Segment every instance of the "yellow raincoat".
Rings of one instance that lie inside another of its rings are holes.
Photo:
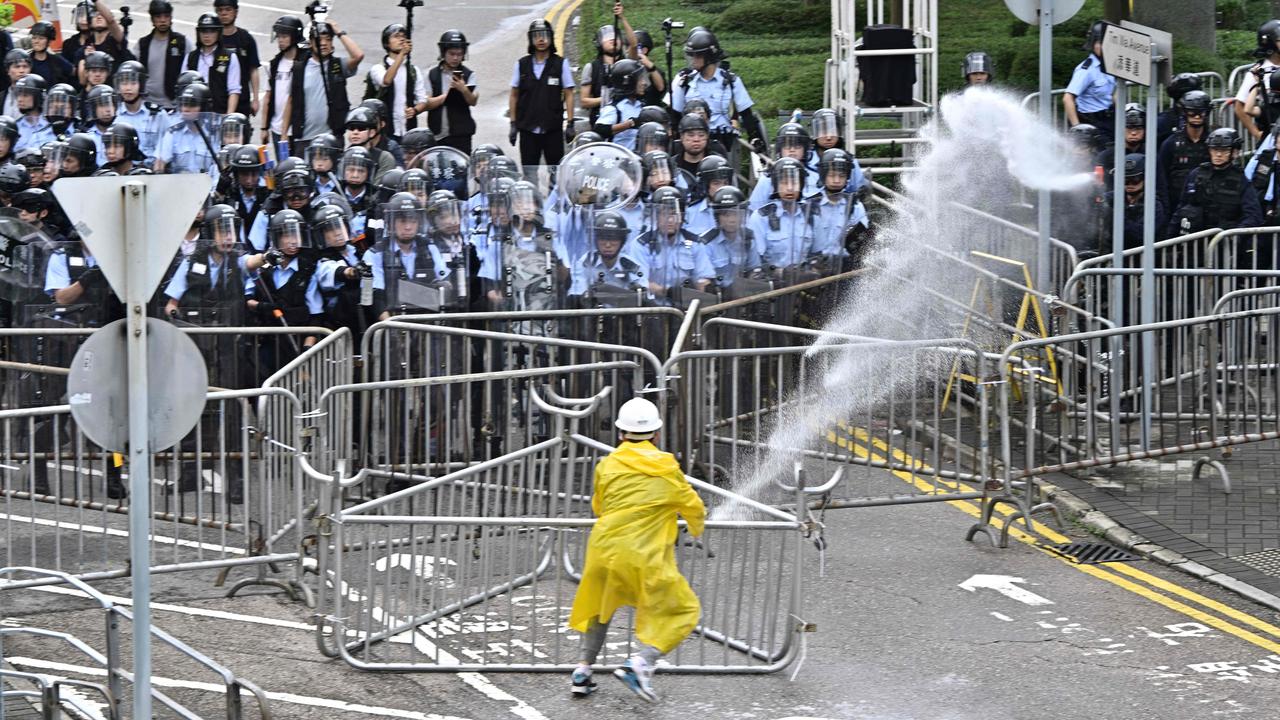
[[[666,654],[687,638],[700,617],[700,602],[676,565],[674,544],[678,533],[677,514],[684,517],[693,536],[702,535],[706,508],[683,475],[673,455],[659,450],[649,442],[627,442],[596,464],[592,508],[598,519],[587,545],[585,564],[569,620],[569,627],[585,633],[594,617],[607,623],[620,606],[635,607],[636,639]]]

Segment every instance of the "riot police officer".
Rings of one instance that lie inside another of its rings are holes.
[[[1144,242],[1145,155],[1138,153],[1127,153],[1124,160],[1124,247],[1128,249],[1142,246]],[[1155,200],[1155,241],[1164,240],[1168,216],[1162,200],[1158,195]],[[1103,242],[1098,249],[1100,253],[1110,253],[1112,249],[1110,234],[1111,224],[1104,225]],[[1110,220],[1116,199],[1113,191],[1107,191],[1104,216]]]
[[[1211,104],[1208,94],[1202,91],[1189,91],[1182,98],[1182,112],[1184,119],[1184,127],[1176,131],[1161,145],[1158,161],[1158,171],[1163,175],[1170,205],[1175,208],[1181,205],[1181,195],[1190,173],[1209,159],[1207,146],[1205,140],[1208,134],[1208,120]]]
[[[401,314],[415,308],[439,309],[439,294],[437,290],[437,268],[442,265],[433,247],[426,241],[424,209],[419,200],[410,193],[396,192],[388,201],[382,211],[382,217],[385,224],[385,238],[364,254],[363,261],[371,268],[373,294],[372,313],[380,320],[388,319],[393,314]]]
[[[978,51],[968,53],[963,60],[962,71],[966,86],[983,85],[993,82],[994,78],[994,65],[990,56],[985,52]]]
[[[1216,227],[1226,229],[1261,226],[1263,215],[1256,191],[1235,162],[1242,143],[1235,129],[1221,128],[1210,133],[1206,142],[1209,153],[1209,161],[1199,166],[1188,176],[1179,207],[1173,212],[1169,226],[1170,235],[1186,234]]]
[[[753,211],[749,221],[763,265],[771,274],[778,274],[790,268],[795,268],[808,260],[813,251],[813,229],[801,201],[806,172],[800,161],[791,157],[784,157],[777,160],[770,169],[770,178],[774,191],[770,200]]]
[[[650,216],[650,228],[636,238],[634,250],[630,254],[649,270],[649,291],[652,300],[659,305],[676,306],[687,306],[696,293],[707,293],[716,274],[707,247],[697,236],[683,228],[683,217],[686,207],[685,195],[675,187],[664,186],[653,191],[647,203]]]
[[[622,254],[622,247],[628,238],[629,232],[625,219],[615,211],[602,211],[595,214],[592,224],[592,233],[595,249],[585,253],[573,262],[571,270],[571,285],[567,294],[581,304],[598,306],[602,304],[617,307],[619,294],[633,294],[646,288],[647,269],[636,259]]]
[[[673,82],[672,108],[683,115],[688,99],[701,98],[709,107],[709,122],[712,138],[731,151],[736,147],[737,131],[732,124],[735,119],[746,129],[757,152],[764,152],[765,148],[761,121],[752,111],[754,103],[740,77],[720,66],[726,55],[714,33],[704,27],[694,27],[684,42],[684,50],[689,66],[679,72]]]
[[[754,235],[747,222],[748,215],[747,198],[741,190],[732,186],[726,186],[717,190],[708,198],[710,207],[714,215],[714,226],[700,236],[700,240],[706,247],[716,274],[714,283],[725,300],[769,290],[768,284],[760,279],[761,262]]]
[[[137,130],[125,122],[115,122],[102,133],[102,141],[104,149],[103,167],[111,169],[121,175],[129,174],[146,159],[139,146],[139,139]]]
[[[1106,26],[1105,22],[1097,21],[1090,28],[1083,48],[1091,54],[1075,68],[1063,98],[1063,105],[1069,125],[1073,126],[1083,122],[1094,125],[1105,135],[1109,136],[1114,126],[1113,90],[1116,78],[1103,72],[1101,57],[1102,37]]]
[[[1176,130],[1182,128],[1183,118],[1181,110],[1182,99],[1190,90],[1203,90],[1203,83],[1200,77],[1193,73],[1179,73],[1172,78],[1166,89],[1166,93],[1172,102],[1170,107],[1160,112],[1157,118],[1157,149]]]
[[[833,148],[823,152],[819,166],[819,175],[823,191],[806,200],[809,222],[813,229],[814,253],[826,260],[827,271],[836,271],[843,265],[856,266],[865,251],[870,232],[870,221],[862,203],[848,187],[853,168],[852,155],[843,149]],[[841,263],[837,259],[849,258]]]
[[[814,174],[808,172],[808,161],[812,148],[812,141],[804,127],[798,123],[783,123],[776,133],[774,149],[779,158],[791,158],[800,162],[803,175],[803,188],[801,192],[801,198],[812,196],[818,192],[818,182]],[[767,177],[760,178],[750,196],[750,206],[753,211],[767,202],[775,193],[771,174]]]
[[[717,155],[708,155],[697,165],[697,181],[700,199],[690,203],[685,219],[685,228],[695,234],[700,235],[716,227],[714,209],[711,204],[711,198],[721,188],[732,185],[734,181],[734,170],[725,158]]]
[[[324,325],[323,304],[319,286],[319,251],[311,247],[312,234],[301,212],[286,207],[273,215],[268,226],[270,245],[279,261],[256,277],[247,304],[248,312],[262,327],[298,327]],[[264,380],[301,351],[291,335],[286,341],[267,341],[259,343],[259,381]],[[306,335],[300,344],[304,348],[317,343],[318,336]]]
[[[211,139],[211,117],[208,113],[210,98],[209,88],[202,83],[192,82],[181,91],[178,98],[179,120],[163,134],[157,152],[156,173],[207,173],[216,181],[218,177],[217,154]]]
[[[437,269],[437,276],[440,281],[448,283],[453,301],[445,310],[483,310],[481,303],[482,295],[480,272],[481,261],[476,249],[469,241],[469,234],[464,227],[465,205],[449,190],[435,190],[428,197],[426,203],[426,216],[428,232],[428,241],[435,249],[441,264]]]
[[[635,138],[639,124],[638,117],[643,106],[642,101],[648,82],[648,71],[636,60],[624,59],[613,64],[609,71],[609,81],[612,92],[608,101],[599,111],[594,127],[600,135],[630,150],[635,150]]]
[[[319,266],[317,271],[326,320],[331,328],[347,327],[358,339],[369,322],[364,316],[365,310],[373,305],[373,269],[362,260],[361,252],[353,241],[348,215],[339,205],[323,205],[313,212],[310,229],[313,247],[320,248]]]

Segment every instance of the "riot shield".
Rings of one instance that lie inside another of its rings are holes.
[[[715,271],[714,289],[721,300],[730,300],[757,294],[772,289],[772,285],[762,271],[759,255],[746,229],[747,211],[744,207],[715,209],[717,228],[706,236],[705,245]]]
[[[558,170],[556,190],[565,204],[600,209],[615,209],[632,202],[640,190],[643,172],[639,157],[625,148],[611,143],[591,143],[575,149],[564,157]]]
[[[467,155],[454,148],[446,146],[437,146],[424,151],[409,162],[408,168],[419,168],[425,170],[430,177],[433,190],[449,190],[459,199],[467,196],[470,160]]]

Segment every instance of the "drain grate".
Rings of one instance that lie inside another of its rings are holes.
[[[1044,546],[1056,553],[1067,557],[1079,564],[1096,564],[1110,562],[1127,562],[1141,559],[1138,556],[1110,545],[1100,543],[1078,542]]]
[[[1242,563],[1262,572],[1280,578],[1280,548],[1265,550],[1248,554],[1235,556],[1232,559]]]

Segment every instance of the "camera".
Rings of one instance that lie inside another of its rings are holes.
[[[322,3],[318,0],[312,0],[312,2],[306,6],[305,11],[311,18],[313,23],[323,23],[327,20],[327,16],[330,10],[330,6],[326,3]]]
[[[411,8],[422,7],[424,3],[424,0],[400,0],[398,6],[402,8],[410,9]]]
[[[123,27],[127,29],[133,24],[133,20],[130,14],[131,10],[128,6],[123,6],[120,8],[121,16],[118,23]]]
[[[687,25],[682,21],[674,21],[669,17],[663,20],[662,25],[662,30],[669,32],[674,29],[682,29]]]

